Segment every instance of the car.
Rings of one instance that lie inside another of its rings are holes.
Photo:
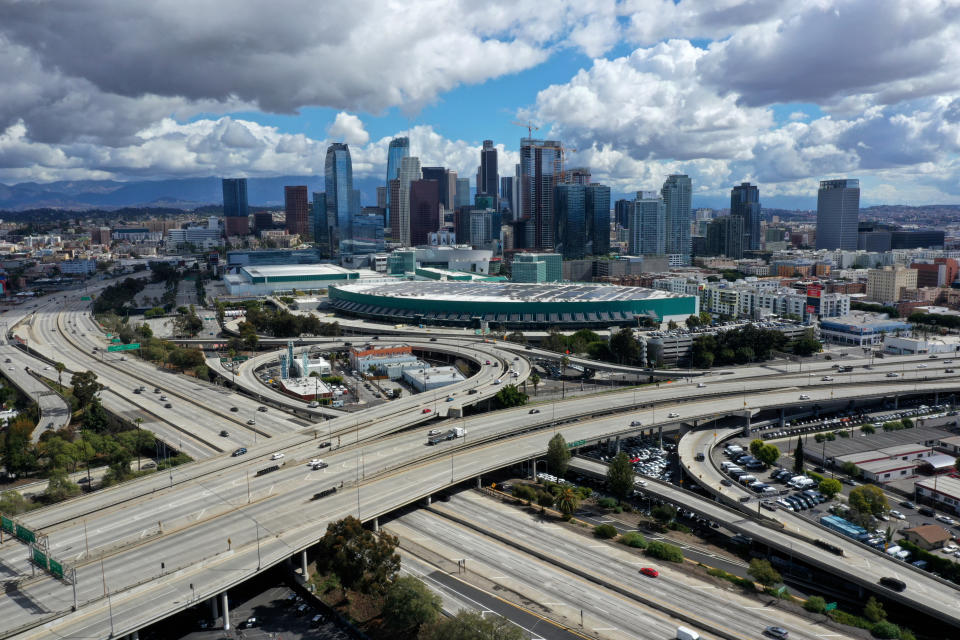
[[[230,411],[233,412],[237,412],[239,411],[238,407],[234,406],[232,406],[231,408],[230,406]]]
[[[168,402],[169,403],[165,403],[164,407],[170,409],[168,408],[172,408],[172,404]]]
[[[674,412],[670,412],[668,415],[668,418],[675,418],[679,417],[679,413]]]
[[[810,398],[810,396],[806,394],[800,394],[799,397],[800,400],[809,400]]]
[[[789,632],[785,629],[781,627],[777,626],[769,626],[765,628],[764,633],[767,635],[780,640],[786,640],[789,636]]]
[[[938,357],[938,356],[934,354],[931,354],[927,357],[930,359],[937,359]]]
[[[247,449],[243,447],[241,447],[237,449],[231,454],[234,458],[235,457],[243,455],[247,453]]]
[[[954,544],[946,544],[941,548],[941,552],[945,554],[954,554],[958,551],[958,547]]]
[[[905,518],[904,514],[897,510],[891,510],[888,515],[899,520],[905,520]]]
[[[259,406],[258,409],[259,412],[267,412],[267,410],[268,410],[266,406]]]
[[[251,617],[241,623],[240,627],[245,629],[254,628],[257,626],[257,617]]]
[[[437,340],[437,338],[435,337],[431,337],[430,340],[432,342],[436,342]]]
[[[537,409],[531,409],[529,412],[529,414],[539,414],[541,410]]]
[[[229,437],[229,433],[228,431],[224,429],[219,432],[219,435],[222,437]]]
[[[900,374],[895,371],[888,371],[887,373],[887,377],[890,378],[899,378]]]
[[[776,504],[769,500],[761,500],[760,505],[764,508],[770,511],[776,511],[777,509]]]
[[[835,379],[831,376],[824,376],[820,379],[823,381],[832,381]]]
[[[879,580],[879,584],[886,587],[896,591],[901,592],[905,590],[906,585],[903,581],[893,577],[884,576]]]
[[[254,425],[256,424],[256,420],[254,418],[250,418],[252,419],[247,420],[247,424],[250,425]]]
[[[273,460],[279,460],[284,458],[285,454],[281,452],[277,452],[272,454],[270,459]]]
[[[451,396],[450,396],[446,398],[446,402],[453,402],[454,400],[455,399]]]
[[[498,378],[499,379],[494,380],[493,385],[498,385],[502,383],[502,380]]]
[[[704,388],[707,386],[706,384],[701,382],[697,384],[697,388]]]
[[[900,506],[911,509],[916,509],[916,506],[913,502],[908,500],[904,500],[899,503]]]
[[[649,577],[655,578],[659,576],[659,572],[655,569],[650,567],[644,567],[639,570],[640,573]]]
[[[634,420],[630,422],[630,426],[642,426],[641,422],[637,420]]]
[[[140,394],[141,392],[139,388],[134,388],[133,391],[134,394]]]
[[[161,395],[159,399],[161,401],[166,401],[167,399],[168,398],[164,395]]]
[[[917,369],[926,369],[927,367],[927,365],[921,363],[917,365]]]
[[[725,478],[720,481],[723,486],[728,486],[726,487],[732,486],[732,481],[726,478]]]
[[[6,358],[5,361],[5,363],[10,363],[12,362],[10,358]]]
[[[422,411],[423,414],[427,414],[432,412],[432,409],[430,408],[424,408]]]
[[[311,401],[311,402],[307,404],[308,408],[318,408],[321,404],[317,401]]]
[[[945,373],[954,373],[954,369],[950,368],[946,368],[948,369],[945,369]]]
[[[428,436],[434,436],[439,435],[443,432],[439,429],[432,429],[428,431]]]
[[[491,361],[487,360],[485,361],[485,365],[491,365]]]
[[[948,516],[940,514],[942,515],[936,515],[935,518],[936,520],[948,525],[955,525],[956,521],[952,518]]]

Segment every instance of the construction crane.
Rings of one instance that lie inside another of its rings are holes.
[[[512,124],[523,127],[528,129],[528,138],[532,138],[532,131],[539,130],[539,127],[534,125],[533,123],[527,122],[514,121]]]

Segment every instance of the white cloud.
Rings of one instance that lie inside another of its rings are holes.
[[[356,116],[344,112],[337,113],[334,123],[328,129],[328,135],[335,140],[340,140],[350,145],[359,146],[366,144],[370,137],[361,120]]]

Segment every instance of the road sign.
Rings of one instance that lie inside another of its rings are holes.
[[[232,359],[233,362],[244,362],[248,360],[250,356],[237,356]]]
[[[121,343],[122,341],[119,337],[115,337],[111,339],[111,341],[112,343],[117,344]]]
[[[576,440],[578,441],[569,442],[568,444],[568,448],[578,447],[579,446],[583,446],[586,444],[586,440]]]
[[[26,542],[30,543],[34,543],[36,539],[35,533],[19,524],[14,525],[16,528],[15,535],[20,539]]]
[[[63,579],[64,573],[62,564],[50,557],[49,562],[49,567],[50,573],[59,579]]]
[[[832,603],[827,603],[825,607],[825,611],[837,610],[837,602],[830,602]]]
[[[108,352],[123,351],[136,350],[140,348],[140,343],[132,343],[128,344],[119,344],[106,347]]]
[[[83,296],[79,299],[82,301],[91,301],[91,297],[89,296]]]
[[[5,531],[11,534],[15,534],[15,525],[13,520],[4,516],[0,516],[0,527]]]
[[[47,568],[47,557],[41,549],[34,547],[33,550],[33,560],[35,564],[45,569]]]

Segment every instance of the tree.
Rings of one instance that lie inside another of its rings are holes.
[[[541,380],[540,376],[536,372],[532,372],[528,378],[534,388],[535,394],[536,396],[538,386]]]
[[[826,603],[825,599],[820,596],[809,596],[803,605],[805,610],[815,613],[822,613],[825,611]]]
[[[520,391],[515,385],[511,384],[505,386],[495,395],[495,399],[501,408],[508,408],[525,405],[529,397]]]
[[[31,509],[33,505],[19,492],[10,490],[12,491],[4,491],[0,496],[0,512],[7,516],[17,515]]]
[[[404,576],[396,579],[387,589],[383,608],[383,612],[387,625],[398,632],[416,633],[422,625],[430,624],[436,621],[442,609],[442,602],[439,596],[435,594],[420,580],[411,576]]]
[[[749,445],[749,450],[752,456],[759,458],[760,452],[765,443],[762,439],[753,439]]]
[[[3,461],[7,471],[11,473],[21,473],[34,470],[37,462],[36,450],[31,441],[31,435],[36,425],[27,414],[21,414],[8,423],[7,431],[0,434],[0,451],[2,451]]]
[[[780,456],[780,450],[774,444],[764,444],[760,449],[756,456],[760,461],[769,466],[776,463]]]
[[[80,487],[70,480],[65,470],[61,469],[55,469],[48,478],[48,485],[43,495],[45,500],[50,503],[55,503],[76,495],[80,493]]]
[[[696,315],[690,315],[685,321],[686,326],[690,329],[698,328],[701,324],[700,318]]]
[[[889,506],[885,494],[880,488],[873,485],[865,485],[851,489],[848,500],[849,506],[854,510],[864,515],[879,515],[888,510]]]
[[[563,514],[570,517],[580,505],[580,495],[571,487],[564,487],[556,497],[555,504],[558,510]]]
[[[782,581],[782,576],[772,566],[768,560],[759,558],[755,558],[750,561],[748,570],[748,574],[753,577],[756,581],[765,586],[771,586]]]
[[[801,436],[798,435],[797,444],[794,451],[794,463],[793,467],[794,473],[799,475],[803,473],[803,442]]]
[[[66,368],[64,363],[58,361],[54,365],[55,370],[57,371],[58,379],[58,385],[62,388],[62,373]]]
[[[108,416],[99,399],[95,396],[83,409],[83,418],[85,427],[98,433],[102,433],[107,431],[109,426]]]
[[[353,517],[349,516],[341,520],[328,524],[327,531],[318,543],[322,570],[334,572],[346,589],[356,589],[366,593],[379,591],[386,588],[400,570],[400,558],[396,551],[399,540],[383,531],[376,534],[363,528],[361,521]]]
[[[548,466],[550,470],[556,477],[561,478],[565,476],[571,455],[567,443],[562,435],[558,433],[550,439],[548,444],[547,457]]]
[[[483,617],[479,612],[462,610],[453,617],[441,620],[431,625],[424,627],[419,636],[420,640],[525,640],[526,636],[519,626],[500,616]]]
[[[551,508],[554,503],[554,497],[551,493],[547,492],[541,492],[537,494],[537,502],[540,507],[547,508]]]
[[[675,519],[677,512],[676,508],[666,504],[662,504],[656,506],[651,509],[651,515],[662,525],[666,525]]]
[[[610,491],[614,496],[621,500],[626,499],[630,494],[633,488],[634,478],[634,472],[630,462],[629,458],[625,452],[620,452],[610,462],[607,472],[607,484]]]
[[[611,337],[610,342],[610,350],[617,358],[618,362],[626,364],[631,364],[635,362],[639,359],[639,344],[635,337],[632,328],[623,328]]]
[[[515,331],[508,334],[504,338],[508,341],[519,344],[526,344],[527,340],[523,333],[519,331]]]
[[[699,311],[699,317],[701,325],[707,326],[711,324],[713,320],[711,314],[706,311]]]
[[[818,488],[819,492],[829,499],[834,498],[843,489],[840,481],[833,478],[826,478],[819,483]]]
[[[866,619],[873,623],[878,623],[885,619],[887,615],[881,602],[877,600],[874,596],[871,595],[864,607],[863,614]]]
[[[75,372],[71,378],[71,385],[73,388],[73,394],[81,407],[85,407],[102,387],[97,381],[97,375],[91,371],[84,372]]]

